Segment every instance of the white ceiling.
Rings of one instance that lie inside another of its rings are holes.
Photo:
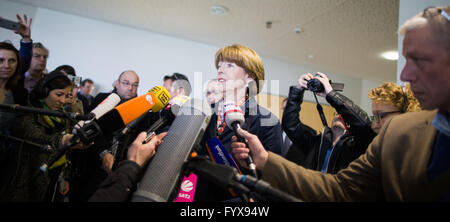
[[[10,0],[17,2],[64,12],[114,23],[152,31],[214,45],[221,46],[237,43],[251,47],[262,56],[281,60],[290,63],[317,69],[323,72],[329,72],[378,81],[396,81],[396,61],[390,61],[380,58],[380,53],[387,50],[397,50],[397,36],[399,4],[398,0],[94,0]],[[228,14],[221,16],[211,15],[210,8],[214,5],[223,5],[229,9]],[[267,21],[272,21],[272,27],[268,30],[265,25]],[[296,35],[293,28],[300,28],[304,31]],[[312,54],[312,59],[307,57]]]

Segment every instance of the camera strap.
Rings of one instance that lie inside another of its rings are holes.
[[[328,125],[324,114],[323,109],[321,105],[318,100],[315,92],[313,92],[314,98],[315,96],[317,110],[318,110],[319,115],[324,126],[324,127],[328,127]]]

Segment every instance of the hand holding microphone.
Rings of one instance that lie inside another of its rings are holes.
[[[244,138],[240,135],[238,131],[244,123],[245,121],[244,114],[242,110],[233,102],[227,102],[224,107],[225,109],[224,118],[226,123],[235,133],[236,138],[238,142],[245,143],[246,143],[245,138]],[[247,165],[252,172],[255,177],[257,177],[256,167],[253,161],[253,159],[250,153],[247,156],[246,161]]]
[[[145,143],[144,143],[146,136],[147,138],[147,133],[142,131],[131,145],[128,150],[127,157],[127,159],[135,162],[142,167],[143,166],[155,155],[157,149],[162,142],[162,140],[167,134],[167,132],[165,132],[153,137],[152,138],[149,142]]]
[[[268,158],[268,153],[257,136],[246,131],[241,129],[238,129],[239,134],[243,136],[243,137],[247,142],[247,144],[240,142],[238,142],[236,137],[231,138],[233,139],[232,148],[232,152],[237,160],[242,166],[246,166],[248,156],[252,153],[253,159],[257,169],[259,170],[263,170]]]
[[[170,95],[164,87],[159,86],[155,86],[147,93],[141,96],[131,99],[126,102],[121,104],[116,107],[112,106],[114,103],[106,103],[102,102],[99,106],[108,106],[104,109],[99,109],[102,116],[98,116],[93,120],[88,123],[87,122],[81,127],[75,130],[75,135],[71,138],[45,163],[39,168],[44,172],[57,160],[64,155],[68,148],[80,142],[88,143],[92,142],[95,138],[101,134],[109,134],[121,129],[134,120],[146,112],[151,109],[153,112],[157,112],[167,105],[170,98]]]

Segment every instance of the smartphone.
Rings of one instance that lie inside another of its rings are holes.
[[[20,26],[21,25],[17,22],[12,21],[7,19],[1,18],[0,19],[0,27],[2,27],[10,30],[17,31],[19,30]]]

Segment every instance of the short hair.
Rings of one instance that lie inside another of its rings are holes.
[[[377,102],[387,104],[391,104],[395,107],[400,111],[404,111],[403,110],[405,106],[405,102],[404,95],[402,87],[392,82],[387,82],[377,87],[372,89],[368,92],[368,96],[373,102]],[[414,96],[408,83],[405,88],[406,96],[406,112],[411,112],[420,111],[421,109],[420,105],[418,101]]]
[[[185,92],[185,93],[188,97],[191,93],[191,86],[189,80],[184,74],[178,73],[173,73],[172,77],[171,75],[172,83],[172,87],[176,90],[179,88],[183,88]]]
[[[222,61],[231,62],[236,64],[244,69],[250,77],[254,79],[256,83],[257,93],[261,92],[262,85],[260,85],[260,80],[265,80],[265,75],[264,66],[262,61],[259,55],[253,50],[247,47],[237,44],[235,44],[230,46],[226,46],[220,49],[216,52],[215,59],[215,65],[218,69],[218,63]]]
[[[74,68],[72,66],[68,65],[60,65],[62,66],[58,66],[54,71],[59,71],[59,72],[63,71],[68,74],[70,74],[76,76],[76,72]]]
[[[81,82],[81,86],[85,86],[86,83],[90,83],[90,84],[94,85],[94,82],[90,79],[85,79]]]
[[[4,88],[8,90],[12,88],[16,85],[18,81],[21,77],[20,73],[21,73],[22,66],[22,62],[20,54],[19,55],[19,50],[17,50],[13,44],[8,42],[0,42],[0,49],[14,52],[15,55],[17,60],[17,66],[15,71],[11,77],[9,77]]]
[[[126,70],[122,72],[121,72],[117,80],[120,81],[122,76],[124,75],[122,74],[125,74],[127,72],[132,72],[137,73],[133,70]],[[114,83],[113,84],[114,86]]]
[[[421,12],[409,19],[399,28],[398,33],[403,36],[408,31],[423,27],[430,24],[432,31],[439,34],[432,35],[436,37],[435,40],[439,41],[442,45],[446,47],[450,53],[450,18],[446,17],[450,15],[450,6],[443,7],[430,7],[426,8]]]
[[[40,42],[36,42],[34,43],[33,44],[33,50],[35,48],[39,48],[43,49],[49,53],[49,50]]]

